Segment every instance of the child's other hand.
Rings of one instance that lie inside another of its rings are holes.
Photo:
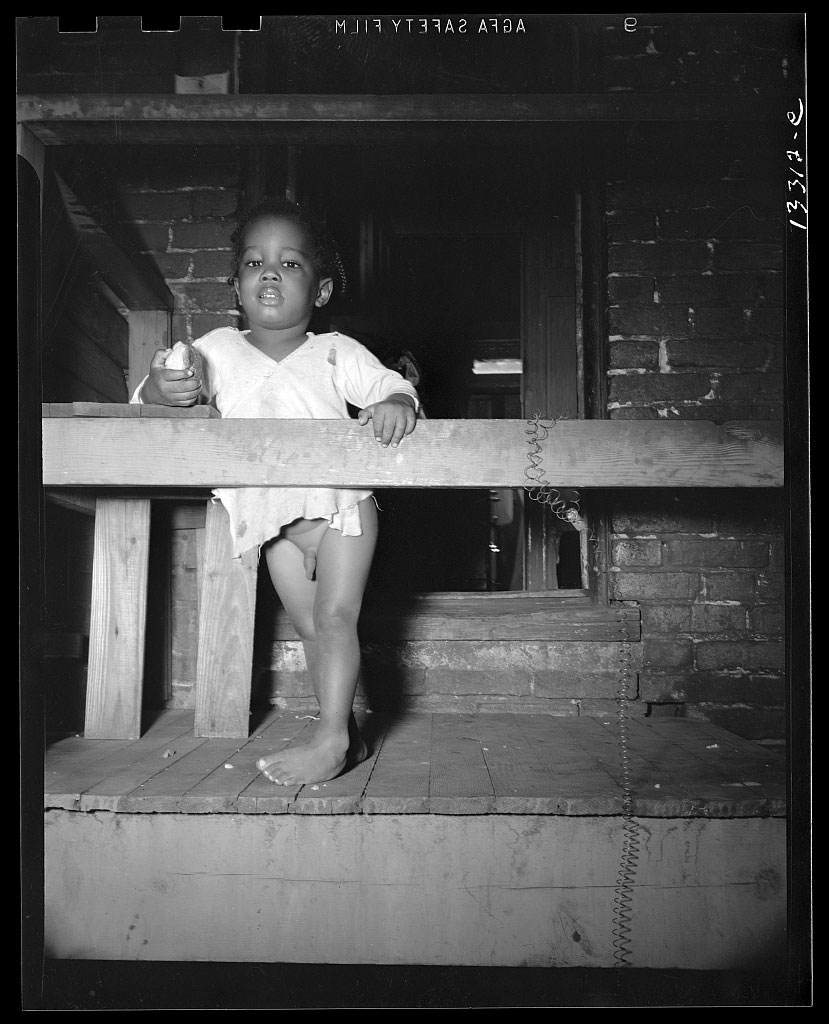
[[[157,349],[153,356],[148,377],[142,388],[141,397],[144,403],[183,407],[191,406],[197,401],[202,383],[191,368],[185,369],[169,369],[164,366],[170,349]]]
[[[416,414],[413,402],[408,396],[402,394],[389,396],[386,400],[367,406],[359,412],[358,421],[362,426],[372,420],[376,440],[384,447],[397,447],[402,438],[414,431],[416,423]]]

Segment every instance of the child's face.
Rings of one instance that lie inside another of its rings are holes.
[[[252,331],[270,330],[283,331],[294,328],[304,331],[316,306],[323,306],[329,301],[333,286],[331,278],[320,278],[312,257],[311,241],[302,227],[288,219],[269,216],[254,221],[246,228],[243,240],[242,254],[235,281],[236,294]]]

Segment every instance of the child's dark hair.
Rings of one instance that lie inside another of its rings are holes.
[[[244,235],[248,225],[254,221],[267,216],[283,218],[293,221],[307,232],[312,245],[311,257],[321,277],[331,277],[334,284],[334,294],[343,297],[346,291],[346,274],[336,244],[324,223],[293,201],[282,198],[271,197],[256,206],[239,222],[231,237],[232,249],[232,271],[227,283],[233,284],[241,260]]]

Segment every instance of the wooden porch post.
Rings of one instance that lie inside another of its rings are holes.
[[[221,504],[211,501],[207,503],[203,568],[199,609],[199,627],[196,690],[195,735],[205,737],[248,737],[249,725],[258,553],[256,548],[234,559],[227,513]]]
[[[96,504],[89,657],[85,720],[85,737],[90,738],[114,738],[137,739],[140,734],[144,661],[150,522],[150,501],[146,499],[122,498],[98,498]]]

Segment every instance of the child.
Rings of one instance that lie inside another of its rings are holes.
[[[347,402],[359,408],[358,423],[372,423],[377,443],[394,448],[414,429],[418,407],[417,391],[399,374],[387,368],[354,339],[336,332],[318,335],[306,332],[314,310],[325,305],[344,278],[338,254],[324,234],[294,203],[271,199],[253,211],[234,233],[234,271],[231,281],[249,329],[220,328],[194,342],[195,368],[170,369],[171,350],[159,349],[132,401],[188,407],[200,398],[214,400],[223,417],[348,418]],[[377,538],[377,511],[370,491],[323,488],[239,488],[214,491],[229,512],[235,556],[257,544],[264,553],[272,582],[301,639],[320,711],[307,742],[261,757],[256,764],[274,784],[295,785],[329,780],[368,756],[352,712],[360,662],[357,622]]]

